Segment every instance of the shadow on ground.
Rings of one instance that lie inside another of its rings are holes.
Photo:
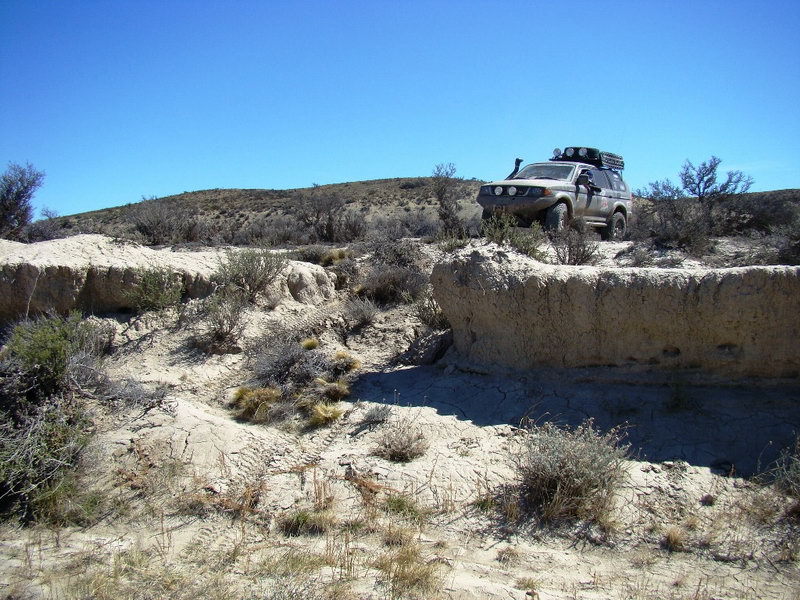
[[[800,382],[754,380],[706,383],[708,377],[698,373],[638,373],[612,368],[574,369],[554,369],[510,373],[502,376],[427,366],[364,374],[353,388],[353,397],[366,401],[433,407],[441,414],[472,421],[476,425],[518,424],[527,418],[539,423],[548,420],[572,427],[591,417],[602,431],[626,423],[629,441],[636,456],[647,461],[684,460],[696,466],[706,466],[724,473],[748,476],[763,470],[776,459],[781,449],[789,447],[800,430]]]

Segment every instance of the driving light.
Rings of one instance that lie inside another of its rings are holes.
[[[517,188],[513,186],[512,186],[508,188],[508,194],[511,196],[515,196],[517,192]]]
[[[503,191],[503,187],[501,186],[497,186],[494,188],[494,192],[496,196],[502,195]]]

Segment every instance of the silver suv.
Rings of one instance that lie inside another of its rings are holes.
[[[513,215],[521,225],[528,226],[535,220],[549,230],[561,230],[573,219],[580,218],[585,224],[599,229],[603,240],[622,239],[626,234],[632,210],[631,191],[619,172],[625,167],[622,156],[588,147],[568,147],[563,152],[557,148],[551,161],[530,164],[520,169],[521,159],[517,159],[514,170],[506,179],[483,185],[476,200],[483,209],[483,218],[488,220],[493,214],[506,213]]]

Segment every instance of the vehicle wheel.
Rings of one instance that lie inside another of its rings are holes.
[[[601,230],[601,238],[606,241],[619,241],[623,239],[627,231],[627,222],[624,214],[620,212],[616,212],[612,216],[607,226]]]
[[[491,219],[494,213],[491,209],[484,208],[482,212],[482,214],[481,219],[485,221]]]
[[[558,203],[547,209],[545,217],[545,228],[549,230],[560,231],[566,227],[568,216],[568,209],[565,203]]]

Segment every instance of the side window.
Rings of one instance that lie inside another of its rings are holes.
[[[611,187],[604,171],[599,169],[592,169],[590,171],[594,185],[604,189],[609,189]]]
[[[623,192],[627,191],[627,187],[625,183],[619,174],[613,171],[607,171],[606,173],[611,184],[611,186],[614,190]]]

